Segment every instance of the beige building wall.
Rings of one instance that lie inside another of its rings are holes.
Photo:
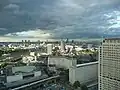
[[[89,63],[77,65],[76,67],[71,67],[69,70],[69,82],[73,84],[75,81],[79,81],[81,83],[86,83],[92,81],[94,81],[98,79],[98,62],[93,62]]]

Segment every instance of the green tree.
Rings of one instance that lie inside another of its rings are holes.
[[[2,63],[0,67],[2,68],[5,68],[7,65],[7,63],[3,63],[3,65]]]
[[[3,52],[4,51],[0,50],[0,56],[2,56]]]
[[[81,90],[88,90],[88,87],[84,84],[81,85]]]
[[[75,81],[73,85],[74,88],[76,89],[81,86],[79,81]]]

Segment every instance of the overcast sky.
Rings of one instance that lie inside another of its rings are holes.
[[[101,38],[102,36],[107,37],[116,37],[120,35],[120,29],[119,31],[120,25],[120,0],[0,0],[0,41],[20,40],[25,39],[30,39],[34,40],[43,39],[52,39],[69,38],[73,39],[88,38]]]

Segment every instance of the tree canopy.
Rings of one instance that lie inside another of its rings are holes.
[[[74,88],[76,89],[81,86],[79,81],[75,81],[73,85]]]
[[[87,86],[84,84],[81,85],[81,90],[88,90]]]

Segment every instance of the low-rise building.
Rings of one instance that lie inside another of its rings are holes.
[[[62,56],[50,56],[48,59],[48,64],[51,65],[56,65],[57,67],[62,68],[68,69],[74,64],[72,63],[76,64],[76,59],[72,57]]]
[[[91,63],[79,64],[75,66],[72,66],[69,70],[69,82],[73,84],[75,81],[79,81],[81,83],[85,83],[97,80],[98,76],[98,62],[89,62]]]
[[[53,48],[52,44],[47,44],[47,54],[50,55],[52,54],[52,48]]]
[[[12,74],[8,75],[7,76],[7,72],[4,74],[5,73],[1,74],[0,75],[0,80],[3,82],[8,82],[6,83],[13,82],[21,80],[32,77],[42,76],[40,75],[42,74],[41,71],[37,71],[35,66],[22,66],[20,67],[12,67],[10,71],[11,71]],[[4,70],[7,71],[7,69]]]

